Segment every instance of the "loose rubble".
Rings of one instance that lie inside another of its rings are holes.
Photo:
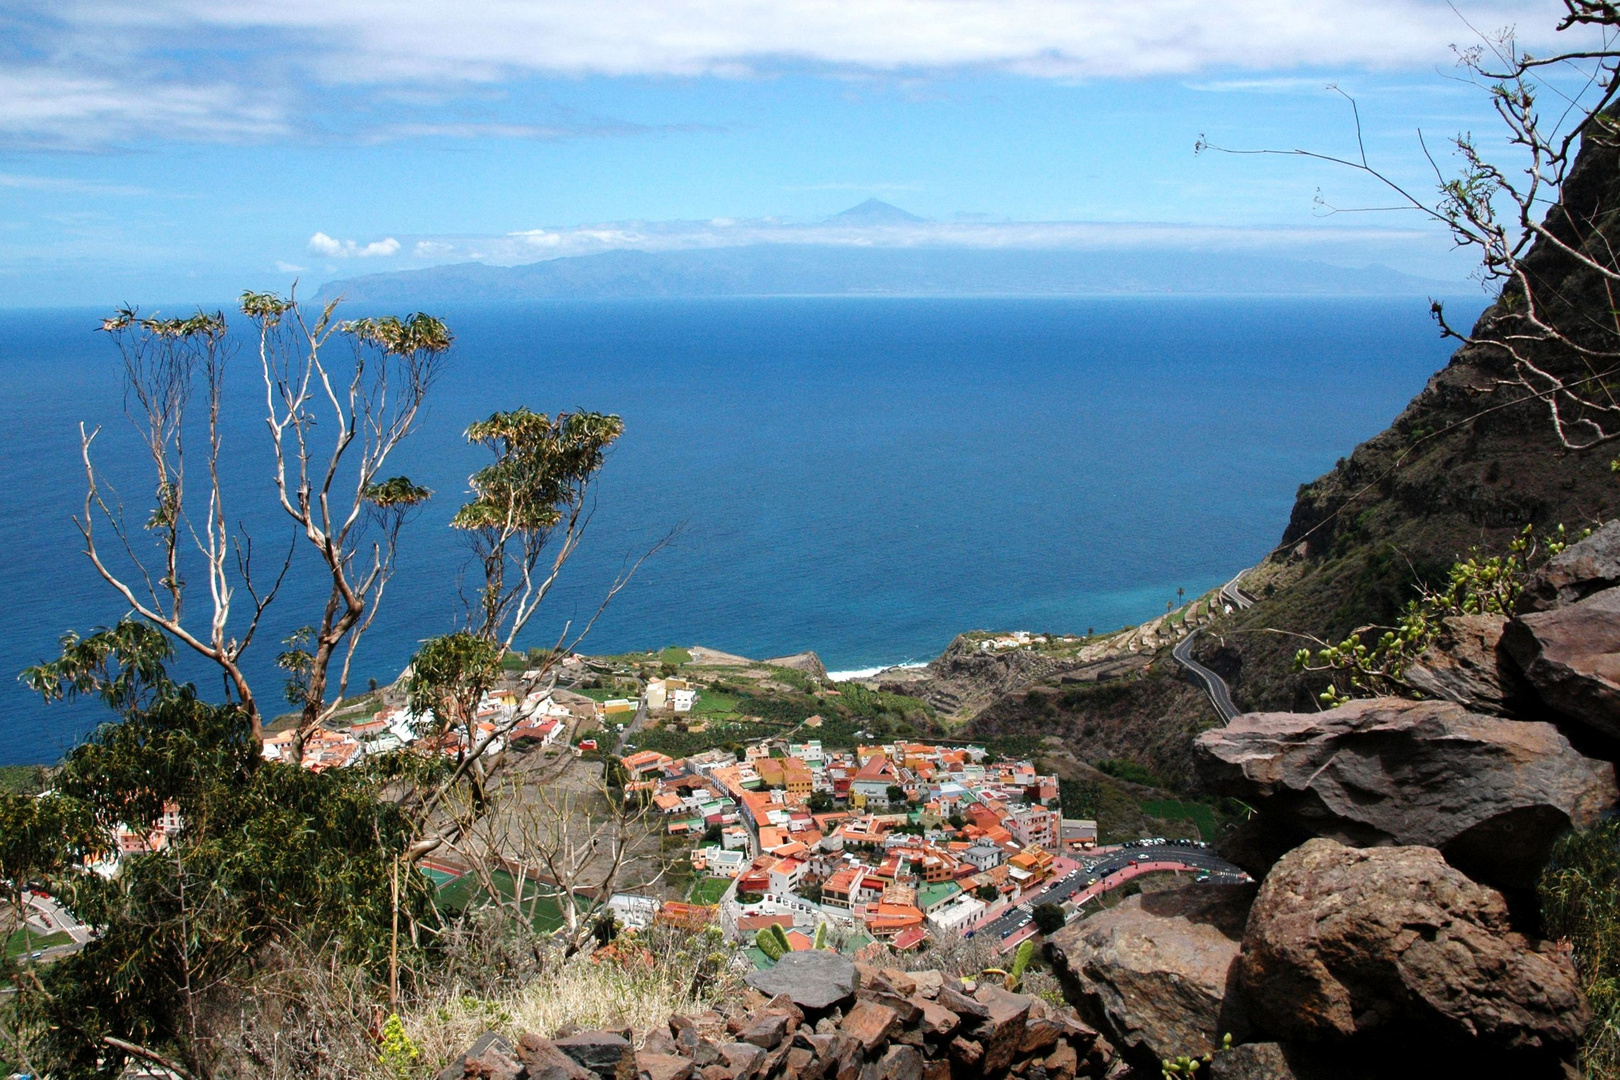
[[[788,988],[769,999],[754,986],[728,1003],[728,1011],[670,1018],[667,1031],[575,1032],[554,1040],[524,1032],[515,1042],[489,1032],[439,1074],[438,1080],[854,1080],[1070,1080],[1105,1077],[1117,1064],[1113,1046],[1080,1019],[1075,1010],[984,982],[963,981],[934,972],[904,972],[855,964],[832,952],[794,962],[776,978]],[[749,981],[772,984],[763,971]],[[805,977],[813,966],[825,979]]]

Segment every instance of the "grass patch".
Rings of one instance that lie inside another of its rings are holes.
[[[447,993],[438,999],[411,1003],[401,1010],[405,1029],[413,1043],[420,1048],[425,1069],[409,1075],[431,1075],[488,1030],[497,1030],[513,1039],[526,1030],[553,1037],[565,1024],[578,1028],[650,1031],[666,1028],[671,1014],[697,1015],[740,989],[733,973],[718,978],[694,979],[691,957],[655,955],[653,964],[600,963],[582,955],[511,991],[491,993]],[[378,1069],[373,1076],[390,1075]]]
[[[532,927],[543,934],[562,928],[564,922],[560,903],[537,882],[528,881],[524,883],[523,902],[533,912]],[[475,875],[469,873],[457,878],[438,890],[436,900],[441,907],[453,911],[463,911],[486,900],[487,894]],[[501,900],[507,903],[515,898],[517,891],[517,880],[505,871],[496,871],[491,876]]]
[[[1103,773],[1125,781],[1152,787],[1162,787],[1162,783],[1150,770],[1136,761],[1128,759],[1106,759],[1095,762],[1095,767]]]
[[[1152,799],[1143,801],[1142,812],[1149,817],[1169,821],[1189,821],[1197,828],[1200,840],[1213,841],[1218,835],[1218,826],[1213,809],[1208,804],[1172,799]]]
[[[739,699],[736,695],[708,689],[700,690],[691,711],[694,715],[717,716],[725,716],[740,715]]]
[[[31,952],[55,946],[69,944],[74,940],[65,930],[44,934],[25,926],[15,931],[6,942],[5,955],[8,959],[19,957]]]
[[[660,663],[680,666],[692,663],[692,657],[688,649],[683,647],[671,646],[664,649],[659,655]]]
[[[1613,1077],[1620,1073],[1620,821],[1611,819],[1587,829],[1573,831],[1558,842],[1537,889],[1548,938],[1569,942],[1581,984],[1595,1015],[1580,1050],[1580,1063],[1586,1078]]]
[[[695,881],[688,898],[691,903],[707,905],[717,905],[731,883],[729,879],[714,877],[707,877]]]

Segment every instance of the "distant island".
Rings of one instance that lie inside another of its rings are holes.
[[[800,232],[784,228],[782,241],[650,251],[628,248],[513,265],[464,262],[325,282],[315,299],[382,304],[415,304],[563,299],[821,295],[862,296],[1038,296],[1150,294],[1229,295],[1415,296],[1455,294],[1461,283],[1413,277],[1380,265],[1346,267],[1315,260],[1261,253],[1172,248],[980,246],[947,243],[919,217],[874,198]]]

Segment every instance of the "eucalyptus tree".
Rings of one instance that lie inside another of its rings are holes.
[[[415,427],[422,406],[454,339],[443,322],[426,314],[335,322],[333,300],[311,321],[295,300],[264,293],[245,293],[240,308],[256,324],[267,421],[274,454],[274,486],[278,504],[319,559],[330,582],[324,605],[308,636],[308,650],[299,645],[282,663],[295,671],[302,702],[292,751],[300,760],[305,739],[333,713],[346,692],[356,648],[376,616],[394,569],[399,532],[411,512],[432,494],[403,476],[385,477],[388,459]],[[349,347],[327,348],[335,334]]]
[[[483,789],[485,754],[522,721],[521,711],[481,732],[472,721],[475,704],[497,677],[501,663],[540,608],[589,529],[594,511],[593,489],[607,453],[623,432],[623,420],[615,415],[584,411],[548,415],[523,408],[495,414],[466,428],[465,440],[488,451],[492,460],[469,476],[470,498],[450,521],[466,538],[483,580],[472,595],[465,596],[465,628],[425,642],[414,658],[408,687],[414,712],[433,712],[439,731],[457,730],[461,740],[455,770],[423,799],[419,812],[423,835],[410,847],[411,858],[420,858],[464,831],[454,818],[444,822],[448,835],[430,825],[434,812],[454,786],[470,778],[476,791]],[[594,612],[581,627],[566,621],[532,675],[542,693],[556,683],[556,663],[582,642],[613,598],[627,585],[644,561],[670,540],[666,535],[611,582]]]
[[[241,661],[290,565],[290,553],[267,583],[254,575],[252,538],[229,524],[221,474],[223,390],[229,348],[224,314],[200,312],[185,319],[144,317],[128,306],[103,321],[101,329],[113,338],[122,361],[126,414],[137,429],[152,470],[152,497],[140,529],[150,535],[149,544],[126,521],[123,504],[98,467],[92,450],[101,430],[80,425],[80,453],[87,486],[82,511],[74,519],[93,567],[139,617],[218,666],[244,710],[256,738],[260,733],[259,708]],[[200,388],[205,419],[200,481],[194,488],[188,412]],[[207,611],[199,617],[190,612],[187,570],[194,548],[205,568]],[[235,618],[238,584],[248,593],[245,618]]]
[[[297,759],[310,732],[329,717],[345,693],[356,648],[375,618],[392,575],[401,526],[430,493],[403,476],[386,476],[389,459],[412,430],[453,341],[443,322],[428,316],[337,321],[334,301],[312,315],[291,296],[247,292],[239,307],[256,329],[266,423],[273,453],[272,498],[294,525],[291,545],[268,569],[255,566],[253,538],[226,504],[226,370],[236,351],[223,313],[199,313],[184,319],[145,317],[127,307],[102,322],[122,356],[126,412],[138,431],[151,472],[152,497],[137,531],[92,453],[100,429],[81,426],[81,456],[87,484],[83,510],[75,519],[93,566],[139,618],[218,666],[255,739],[262,738],[262,710],[242,660],[290,572],[299,542],[313,550],[327,585],[323,602],[298,642],[277,660],[295,676],[300,717],[292,749]],[[206,594],[202,612],[194,611],[188,569],[201,559]]]

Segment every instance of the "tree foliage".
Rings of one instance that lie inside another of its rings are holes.
[[[1338,644],[1319,643],[1318,650],[1301,649],[1294,656],[1296,672],[1326,673],[1331,681],[1318,697],[1329,708],[1357,697],[1380,696],[1421,697],[1420,693],[1405,680],[1406,670],[1438,637],[1447,617],[1484,614],[1510,615],[1534,567],[1565,549],[1570,541],[1562,525],[1541,538],[1527,525],[1502,554],[1486,556],[1476,550],[1450,567],[1444,583],[1436,587],[1420,584],[1417,598],[1411,599],[1396,626],[1360,626]]]
[[[123,710],[119,720],[104,724],[69,754],[43,796],[0,795],[0,876],[15,889],[30,883],[46,887],[97,933],[82,950],[28,974],[16,1006],[38,1037],[29,1050],[34,1065],[56,1075],[115,1075],[123,1058],[116,1042],[163,1049],[198,1077],[210,1074],[209,1050],[198,1029],[211,992],[273,940],[316,933],[347,961],[377,967],[388,955],[394,906],[391,877],[396,856],[412,835],[412,825],[399,806],[378,797],[391,772],[359,768],[321,772],[264,761],[239,704],[211,705],[167,678],[140,623],[125,623],[84,640],[70,640],[58,671],[63,685],[100,693]],[[108,878],[87,868],[112,849],[120,828],[150,848],[124,854],[118,877]],[[400,903],[409,925],[418,925],[430,912],[424,880],[411,874]],[[178,812],[179,831],[161,832],[166,811]]]

